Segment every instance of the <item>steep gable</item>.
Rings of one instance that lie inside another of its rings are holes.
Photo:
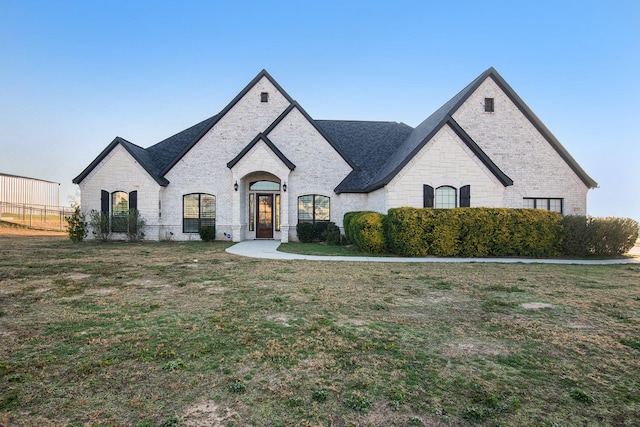
[[[295,102],[287,93],[271,76],[264,68],[254,79],[250,82],[245,87],[220,113],[208,120],[202,123],[202,127],[197,132],[193,132],[193,137],[189,139],[185,139],[184,144],[181,144],[181,151],[171,158],[162,169],[161,173],[164,175],[190,151],[206,134],[230,112],[263,78],[267,79],[286,100],[290,103]]]
[[[578,164],[562,145],[498,73],[492,66],[479,76],[414,129],[393,154],[389,158],[383,167],[378,170],[362,191],[369,192],[385,186],[428,142],[444,125],[451,125],[458,133],[462,132],[463,139],[476,154],[504,185],[512,185],[512,180],[501,171],[490,158],[453,119],[455,113],[468,99],[486,79],[490,78],[498,85],[524,115],[588,188],[596,188],[597,184]]]
[[[91,172],[98,165],[118,146],[122,146],[144,169],[159,185],[164,186],[168,185],[169,183],[165,178],[160,175],[160,170],[149,152],[142,148],[120,137],[116,137],[94,160],[83,172],[71,181],[75,184],[80,184]]]
[[[261,142],[265,144],[268,148],[289,170],[294,170],[295,166],[275,145],[267,136],[261,133],[252,141],[231,161],[227,163],[227,167],[231,169],[247,155],[255,146]]]

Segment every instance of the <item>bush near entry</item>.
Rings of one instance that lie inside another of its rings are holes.
[[[377,212],[362,211],[345,214],[344,220],[345,234],[347,241],[354,243],[363,251],[371,253],[382,253],[388,251],[383,229],[384,215]]]
[[[298,240],[303,243],[310,243],[314,241],[325,242],[328,244],[337,245],[341,244],[342,241],[339,227],[334,222],[326,221],[320,221],[315,223],[305,222],[299,223],[296,228],[297,232]]]

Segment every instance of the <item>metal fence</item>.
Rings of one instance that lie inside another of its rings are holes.
[[[65,218],[73,215],[74,209],[70,207],[22,204],[5,202],[0,201],[0,221],[13,223],[37,229],[63,231],[68,227]]]

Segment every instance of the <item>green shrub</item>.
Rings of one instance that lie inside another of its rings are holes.
[[[216,230],[215,225],[204,225],[199,228],[199,235],[202,241],[207,242],[211,242],[215,240],[216,236]]]
[[[363,212],[358,215],[352,217],[350,221],[351,237],[360,250],[371,253],[382,253],[387,250],[387,246],[384,234],[383,226],[385,215],[375,212]]]
[[[540,257],[555,256],[559,254],[562,235],[562,217],[554,212],[526,209],[495,209],[491,208],[423,209],[403,207],[389,210],[386,221],[385,236],[391,253],[407,256],[425,256],[430,255],[450,257],[458,256],[473,257],[496,256],[517,256]]]
[[[314,236],[314,228],[312,223],[305,222],[301,222],[296,226],[297,232],[298,240],[303,243],[312,243]]]
[[[426,256],[429,252],[429,244],[427,241],[427,235],[433,230],[433,218],[436,212],[432,209],[423,209],[404,207],[400,208],[390,209],[388,212],[384,230],[389,249],[392,253],[405,256]]]
[[[637,221],[627,218],[598,218],[582,216],[568,216],[563,219],[563,239],[562,250],[565,255],[574,256],[606,256],[621,255],[629,251],[634,245],[638,237],[639,226]]]
[[[110,237],[110,223],[108,214],[103,213],[96,210],[92,210],[89,215],[89,225],[95,238],[102,241],[107,241]]]
[[[345,234],[345,238],[347,242],[353,244],[355,243],[354,234],[354,229],[352,225],[355,218],[361,215],[365,214],[372,213],[372,211],[356,211],[352,212],[349,212],[344,215],[343,220],[343,225]]]
[[[144,230],[146,226],[146,220],[142,217],[137,209],[131,209],[128,214],[127,221],[127,226],[126,230],[127,237],[129,241],[142,241],[144,238]]]
[[[65,217],[68,227],[67,231],[70,238],[73,242],[82,242],[87,235],[88,231],[87,227],[88,225],[84,214],[81,210],[79,205],[74,206],[74,211],[72,215],[68,217]]]
[[[328,221],[318,221],[313,224],[313,240],[316,241],[324,241],[325,239],[325,235],[328,225],[329,227],[330,222]]]
[[[338,226],[332,222],[328,222],[325,230],[320,239],[324,241],[330,245],[338,245],[342,244],[342,238],[340,230]]]

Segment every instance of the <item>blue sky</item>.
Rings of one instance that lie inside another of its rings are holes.
[[[61,204],[77,191],[71,182],[117,135],[145,148],[219,112],[263,67],[316,119],[391,120],[415,126],[490,66],[494,66],[601,187],[589,192],[588,207],[590,215],[640,218],[640,144],[637,128],[640,123],[640,4],[637,0],[583,1],[382,1],[225,1],[59,1],[0,0],[0,172],[61,182]]]

